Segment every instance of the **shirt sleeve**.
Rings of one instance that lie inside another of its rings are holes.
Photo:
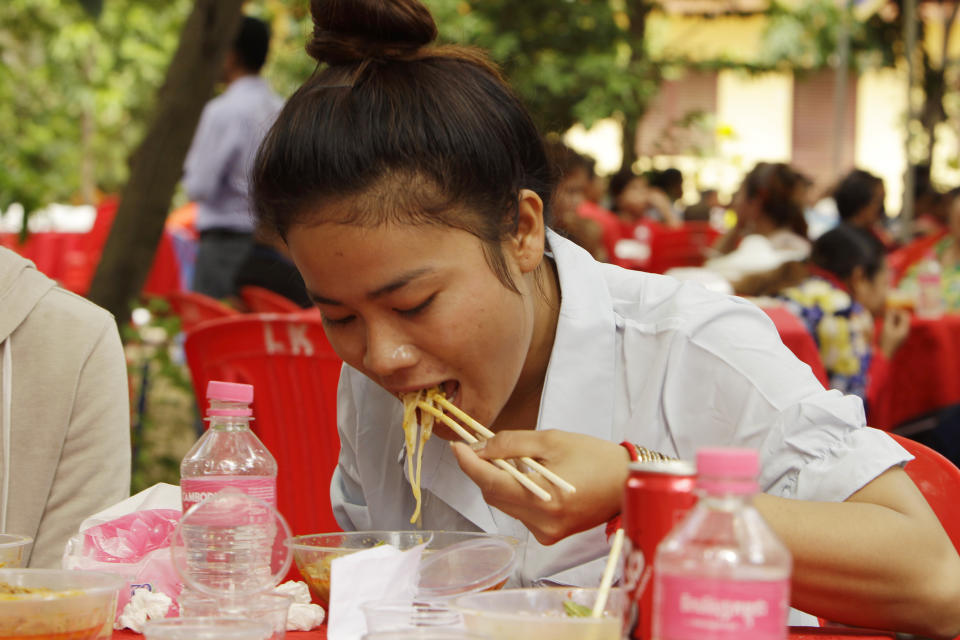
[[[350,372],[344,367],[339,383],[337,407],[338,425],[341,447],[337,466],[332,477],[330,493],[332,509],[338,523],[344,531],[367,530],[371,529],[369,511],[359,478],[356,437],[358,417],[353,387],[350,382]]]
[[[842,501],[889,468],[910,460],[910,455],[884,433],[866,427],[861,398],[823,389],[807,366],[798,360],[783,344],[772,322],[762,311],[743,301],[727,305],[702,323],[683,332],[672,341],[671,365],[664,382],[664,414],[679,456],[692,459],[701,446],[748,446],[761,452],[761,488],[771,494],[798,499]],[[696,388],[697,402],[690,402],[691,389]]]
[[[242,137],[246,132],[232,123],[230,115],[218,109],[218,105],[214,100],[205,107],[185,161],[183,185],[190,200],[201,202],[214,199],[221,185],[229,176],[231,166],[242,147]]]
[[[57,567],[67,541],[85,518],[129,496],[131,473],[130,422],[126,361],[116,326],[111,318],[105,318],[103,328],[79,374],[73,406],[61,455],[36,537],[31,566]]]

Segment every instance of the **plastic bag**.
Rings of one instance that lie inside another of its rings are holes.
[[[169,548],[169,539],[181,516],[179,508],[179,487],[161,484],[150,488],[87,519],[81,525],[79,533],[71,538],[66,545],[62,563],[64,569],[91,570],[122,574],[128,578],[129,588],[120,592],[118,600],[118,615],[123,612],[135,589],[142,588],[169,596],[174,602],[182,589],[182,583],[172,564]],[[167,613],[168,617],[178,615],[178,610],[175,603]]]

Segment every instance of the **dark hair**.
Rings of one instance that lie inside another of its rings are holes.
[[[328,221],[369,226],[395,221],[442,225],[462,229],[483,240],[486,259],[502,283],[515,291],[499,244],[518,227],[518,192],[525,187],[540,195],[548,216],[552,179],[543,143],[529,114],[484,54],[473,48],[431,45],[438,32],[429,11],[416,0],[311,0],[315,31],[306,51],[323,65],[289,99],[258,152],[252,177],[252,195],[257,214],[284,237],[291,226]]]
[[[567,175],[579,169],[586,171],[588,177],[592,177],[594,170],[594,161],[586,156],[579,153],[559,141],[547,141],[545,147],[555,181],[560,181]]]
[[[842,223],[817,238],[813,245],[810,256],[811,263],[833,274],[842,280],[850,278],[855,268],[862,267],[867,278],[873,279],[885,264],[885,250],[879,239],[870,231]]]
[[[250,16],[244,16],[242,20],[232,47],[238,61],[243,68],[252,73],[258,73],[265,63],[269,47],[270,35],[269,25],[261,20]]]
[[[871,203],[876,195],[876,188],[883,183],[880,178],[864,170],[854,169],[842,179],[833,192],[833,196],[841,219],[848,220],[852,218],[865,207]]]
[[[669,168],[661,171],[654,171],[650,173],[649,182],[651,186],[658,188],[664,191],[668,191],[673,187],[678,187],[682,186],[683,180],[683,176],[679,169],[673,168]]]
[[[882,243],[868,230],[841,223],[818,238],[814,243],[807,262],[789,261],[770,271],[749,274],[733,284],[736,295],[753,296],[777,296],[784,289],[798,285],[811,275],[811,264],[830,273],[845,282],[851,277],[856,267],[861,267],[866,277],[872,280],[884,265],[885,253]]]
[[[626,166],[621,168],[618,172],[612,175],[608,184],[608,192],[612,202],[616,203],[617,199],[630,183],[635,179],[644,177],[634,173],[630,166]]]
[[[800,177],[788,164],[760,162],[748,173],[743,182],[746,197],[749,199],[760,198],[762,212],[779,228],[786,228],[803,237],[807,237],[807,226],[802,206],[798,199]]]

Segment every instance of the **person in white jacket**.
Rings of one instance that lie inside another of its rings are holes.
[[[618,513],[629,461],[621,440],[689,459],[701,445],[739,445],[760,450],[764,491],[755,503],[794,556],[793,606],[841,622],[948,636],[960,632],[960,558],[933,513],[900,465],[910,456],[883,433],[865,427],[861,401],[821,389],[809,369],[786,350],[766,315],[746,302],[664,278],[603,265],[547,229],[553,177],[534,122],[489,62],[474,49],[433,46],[437,26],[418,0],[340,2],[313,0],[314,36],[306,50],[324,65],[289,100],[259,152],[252,179],[254,203],[262,221],[285,238],[333,347],[345,363],[337,402],[341,452],[331,489],[334,510],[344,529],[410,529],[414,503],[404,471],[400,394],[439,386],[455,404],[497,433],[479,454],[460,442],[448,427],[436,428],[423,457],[423,527],[510,533],[528,541],[514,580],[524,583],[596,584],[606,544],[602,526]],[[570,495],[539,479],[552,500],[544,502],[486,459],[525,456],[538,459],[578,488]]]
[[[59,568],[66,542],[85,518],[129,496],[131,465],[129,400],[125,359],[115,321],[108,312],[59,286],[37,270],[31,262],[4,248],[0,250],[0,456],[0,531],[30,536],[35,540],[28,561],[29,567]]]

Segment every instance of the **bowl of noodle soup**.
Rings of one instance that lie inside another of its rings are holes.
[[[424,531],[360,531],[316,534],[293,537],[288,543],[292,550],[295,563],[310,588],[314,601],[326,609],[329,603],[331,566],[333,559],[386,544],[404,551],[421,544],[427,544],[420,566],[428,565],[435,567],[431,574],[434,579],[441,571],[443,583],[430,583],[428,597],[439,600],[439,594],[458,595],[476,590],[498,589],[503,586],[516,563],[519,542],[516,538],[479,532]],[[440,551],[448,551],[442,563],[429,562]]]
[[[119,590],[128,584],[122,575],[76,570],[31,569],[0,569],[0,638],[28,638],[32,640],[95,640],[111,637]]]

